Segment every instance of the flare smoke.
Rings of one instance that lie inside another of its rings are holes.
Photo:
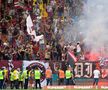
[[[107,53],[108,39],[108,8],[107,10],[108,6],[108,0],[88,0],[86,4],[85,2],[83,14],[80,18],[79,23],[78,21],[79,28],[78,28],[79,30],[82,34],[84,38],[84,42],[85,44],[90,46],[91,48],[91,52],[97,52],[101,51],[102,47],[103,48],[107,51],[104,53]]]

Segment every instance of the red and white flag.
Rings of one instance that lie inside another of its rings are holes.
[[[34,29],[33,28],[33,23],[30,15],[29,14],[26,20],[27,31],[30,36],[31,36],[34,41],[36,37],[36,33]]]
[[[23,8],[24,5],[23,4],[21,0],[14,0],[14,7],[17,8]]]
[[[30,36],[33,32],[32,33],[33,29],[32,31],[33,25],[33,23],[30,15],[29,14],[26,20],[27,31],[29,35],[30,33]]]
[[[73,52],[69,51],[68,52],[69,57],[70,55],[70,59],[71,59],[75,62],[77,62],[77,58],[75,56]]]
[[[43,35],[36,36],[36,32],[33,28],[33,23],[30,15],[29,14],[26,20],[27,31],[30,36],[32,37],[33,41],[36,41],[37,42],[43,39]]]
[[[9,71],[11,71],[14,67],[14,66],[12,62],[12,60],[10,60],[8,61]]]

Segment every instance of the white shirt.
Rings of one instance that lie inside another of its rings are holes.
[[[78,53],[81,52],[81,48],[80,45],[77,45],[77,51]]]
[[[95,70],[93,71],[94,77],[95,78],[99,78],[100,72],[99,70]]]

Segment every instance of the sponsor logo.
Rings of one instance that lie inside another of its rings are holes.
[[[35,71],[35,67],[39,67],[38,68],[41,72],[41,81],[42,83],[45,79],[45,69],[44,65],[38,62],[37,62],[30,64],[28,67],[29,71],[30,70],[34,69]]]

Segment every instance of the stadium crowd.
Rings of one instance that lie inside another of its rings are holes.
[[[57,61],[61,62],[62,61],[66,61],[67,63],[67,57],[68,51],[72,52],[78,60],[84,60],[83,52],[83,44],[79,42],[74,43],[65,43],[64,40],[64,28],[67,23],[70,24],[74,22],[74,19],[78,18],[78,17],[81,13],[83,8],[83,4],[85,0],[0,0],[0,51],[0,60],[28,60],[51,61]],[[39,71],[37,67],[33,70],[29,70],[27,69],[23,71],[24,70],[13,68],[8,74],[8,70],[5,68],[1,68],[0,71],[0,89],[5,88],[9,85],[6,85],[9,80],[10,82],[10,87],[12,90],[15,86],[16,89],[23,88],[27,90],[28,86],[37,88],[37,84],[39,84],[39,88],[41,88],[40,80],[41,76],[42,73]],[[58,85],[60,85],[67,84],[65,85],[76,84],[73,82],[69,83],[72,78],[73,80],[73,75],[72,68],[69,67],[64,71],[63,72],[62,67],[57,70],[58,77],[59,75]],[[32,17],[33,25],[32,29],[36,31],[36,36],[43,35],[45,39],[41,40],[41,38],[38,42],[33,40],[31,35],[29,35],[27,31],[26,20],[29,14]],[[52,85],[52,71],[50,67],[46,70],[45,75],[47,82],[47,86],[50,82],[50,85]],[[32,86],[33,85],[35,81],[35,86]],[[72,17],[72,22],[71,20]]]
[[[74,50],[75,52],[78,51],[77,53],[80,53],[81,49],[79,43],[77,43],[77,51],[71,44],[64,45],[63,42],[63,36],[65,19],[69,20],[68,17],[72,16],[66,13],[71,12],[71,8],[69,12],[69,3],[73,3],[71,2],[66,2],[63,0],[14,0],[0,0],[0,10],[1,8],[0,17],[0,60],[37,60],[41,61],[43,60],[48,61],[52,60],[59,61],[66,61],[67,55],[66,57],[67,51],[67,49]],[[0,89],[9,87],[9,81],[10,83],[10,88],[13,89],[14,87],[19,90],[19,87],[26,89],[28,88],[28,86],[32,87],[31,85],[35,83],[35,88],[37,88],[37,83],[39,84],[39,88],[41,88],[40,80],[41,76],[41,74],[37,68],[33,70],[21,70],[14,68],[13,67],[11,71],[9,71],[5,68],[1,68],[0,71]],[[30,15],[32,19],[33,23],[33,25],[32,29],[36,31],[36,36],[43,35],[44,35],[44,40],[41,40],[37,42],[33,40],[31,36],[27,33],[26,18]],[[58,85],[63,84],[69,85],[71,76],[72,75],[69,69],[65,72],[61,69],[58,70],[59,78]],[[50,82],[50,85],[52,85],[52,69],[47,69],[45,75],[47,82],[47,86]],[[80,1],[78,0],[72,0],[74,5]],[[64,82],[65,77],[67,80],[67,82]]]
[[[1,13],[0,32],[0,60],[45,60],[43,59],[50,60],[62,60],[62,56],[66,55],[66,51],[64,48],[69,45],[63,43],[63,39],[64,23],[64,19],[70,17],[68,16],[67,16],[63,13],[68,13],[68,3],[70,2],[65,3],[65,1],[61,0],[36,0],[32,1],[22,0],[19,2],[11,2],[7,2],[4,0],[3,4],[1,8]],[[45,41],[41,40],[38,42],[34,42],[31,38],[31,37],[27,32],[26,19],[28,14],[30,14],[31,15],[34,26],[32,28],[36,31],[36,35],[44,35],[44,40]],[[80,0],[70,0],[74,2],[73,3],[72,5],[80,4],[79,1]],[[73,46],[73,49],[75,49],[76,46]],[[76,12],[78,12],[77,9]]]
[[[0,60],[48,60],[63,61],[67,60],[67,51],[69,50],[74,52],[76,56],[80,54],[81,52],[80,42],[73,46],[70,42],[69,44],[63,42],[63,36],[65,20],[66,18],[66,23],[68,23],[71,21],[67,18],[71,17],[78,16],[78,14],[77,12],[81,11],[82,6],[80,5],[84,4],[79,1],[81,0],[65,0],[67,1],[61,0],[6,0],[1,0],[0,7],[1,10],[0,19]],[[26,23],[26,19],[29,14],[30,14],[31,17],[33,22],[33,25],[32,29],[35,30],[37,36],[42,35],[44,35],[44,40],[41,40],[37,42],[35,41],[33,41],[32,37],[28,34],[27,29]]]
[[[63,39],[64,23],[65,23],[64,19],[66,18],[69,23],[68,17],[70,17],[71,16],[65,14],[73,12],[72,13],[73,15],[72,16],[77,16],[76,13],[79,12],[82,7],[81,6],[83,3],[80,2],[80,0],[65,0],[67,1],[61,0],[20,0],[18,3],[18,0],[1,0],[1,10],[0,19],[1,17],[0,26],[0,60],[62,60],[66,55],[66,51],[65,47],[67,46],[72,48],[75,52],[77,44],[73,46],[73,45],[63,43]],[[40,35],[44,35],[44,41],[40,40],[41,41],[36,42],[32,40],[30,35],[27,32],[26,19],[28,14],[30,14],[32,18],[33,24],[35,26],[31,27],[35,30],[37,36]],[[69,6],[69,3],[72,3],[72,6]]]

